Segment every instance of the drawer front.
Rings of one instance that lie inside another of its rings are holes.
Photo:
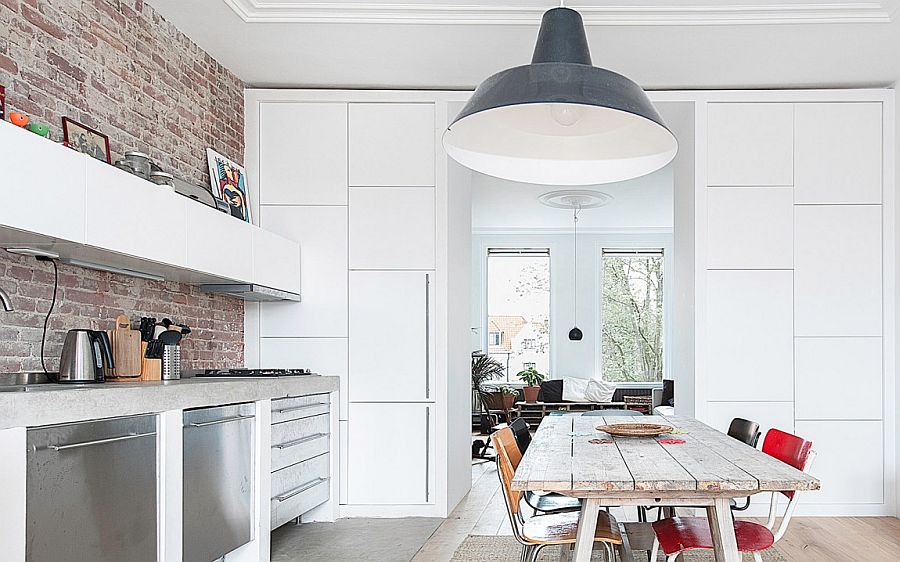
[[[303,396],[272,400],[272,422],[273,424],[295,419],[305,418],[330,412],[330,398],[328,394],[317,394],[315,395]]]
[[[309,487],[304,489],[292,497],[280,501],[276,499],[271,499],[271,526],[272,530],[290,521],[317,506],[328,501],[330,494],[330,481],[326,480],[314,480],[309,483]]]
[[[302,418],[274,424],[271,427],[271,436],[272,448],[271,455],[273,472],[297,463],[328,452],[330,433],[329,429],[330,417],[327,413],[306,418]]]
[[[287,497],[307,484],[318,479],[328,479],[330,475],[330,456],[328,453],[292,465],[272,473],[271,482],[272,499],[277,501],[280,497],[282,502],[286,501]]]

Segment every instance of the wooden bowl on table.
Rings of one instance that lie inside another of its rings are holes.
[[[654,437],[672,432],[675,429],[671,426],[658,424],[636,423],[624,423],[620,424],[614,424],[599,426],[596,429],[612,436],[621,437]]]

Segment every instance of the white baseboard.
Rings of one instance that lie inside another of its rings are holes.
[[[444,518],[445,514],[441,513],[437,505],[340,505],[338,509],[338,518],[391,518],[414,517],[433,517]]]

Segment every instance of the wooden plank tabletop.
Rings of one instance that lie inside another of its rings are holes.
[[[818,480],[728,436],[692,418],[677,416],[606,417],[596,416],[553,416],[543,420],[519,466],[512,483],[512,489],[583,492],[607,492],[618,495],[643,494],[657,492],[682,496],[719,494],[734,492],[736,497],[765,491],[814,490],[821,486]],[[608,423],[659,423],[674,426],[679,432],[658,438],[634,438],[612,437],[595,428]],[[660,443],[665,438],[677,438],[685,442],[677,444]]]

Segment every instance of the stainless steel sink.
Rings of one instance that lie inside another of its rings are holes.
[[[18,372],[16,373],[0,373],[0,387],[20,387],[26,385],[53,384],[53,381],[48,374],[41,372]],[[56,375],[56,373],[51,373],[51,375]]]

